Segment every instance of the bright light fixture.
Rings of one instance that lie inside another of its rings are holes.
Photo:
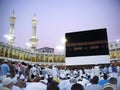
[[[30,43],[26,43],[27,46],[30,47],[31,47],[31,44]]]
[[[116,42],[119,42],[120,40],[116,40]]]
[[[66,43],[66,41],[67,41],[65,37],[64,38],[63,37],[61,41],[63,42],[61,43]]]
[[[5,39],[6,38],[10,37],[8,35],[4,35]]]
[[[56,49],[60,51],[64,50],[64,46],[59,45],[55,47],[57,48]]]
[[[12,37],[8,35],[4,35],[4,37],[8,40],[12,39]]]

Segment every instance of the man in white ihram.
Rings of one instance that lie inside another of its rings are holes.
[[[98,65],[97,64],[94,68],[94,75],[98,76],[99,78],[100,74],[100,69]]]

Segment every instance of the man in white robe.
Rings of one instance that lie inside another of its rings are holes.
[[[94,75],[98,76],[99,78],[100,74],[100,69],[98,65],[97,64],[94,68]]]

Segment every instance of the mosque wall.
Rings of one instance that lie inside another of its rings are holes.
[[[25,49],[18,47],[13,46],[2,42],[0,42],[0,58],[14,61],[18,61],[22,62],[22,61],[30,63],[46,64],[56,64],[54,63],[58,64],[62,64],[65,63],[65,57],[64,55],[60,55],[53,53],[55,52],[50,53],[48,52],[44,52],[34,51],[34,52],[28,49]]]

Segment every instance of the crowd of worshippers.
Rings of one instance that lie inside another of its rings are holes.
[[[30,64],[23,62],[16,62],[5,60],[0,60],[0,90],[120,90],[120,66],[116,66],[110,65],[108,66],[106,65],[102,68],[101,69],[99,65],[95,65],[94,67],[82,69],[67,69],[61,68],[63,69],[58,69],[56,65],[52,66],[42,67],[37,64]]]

